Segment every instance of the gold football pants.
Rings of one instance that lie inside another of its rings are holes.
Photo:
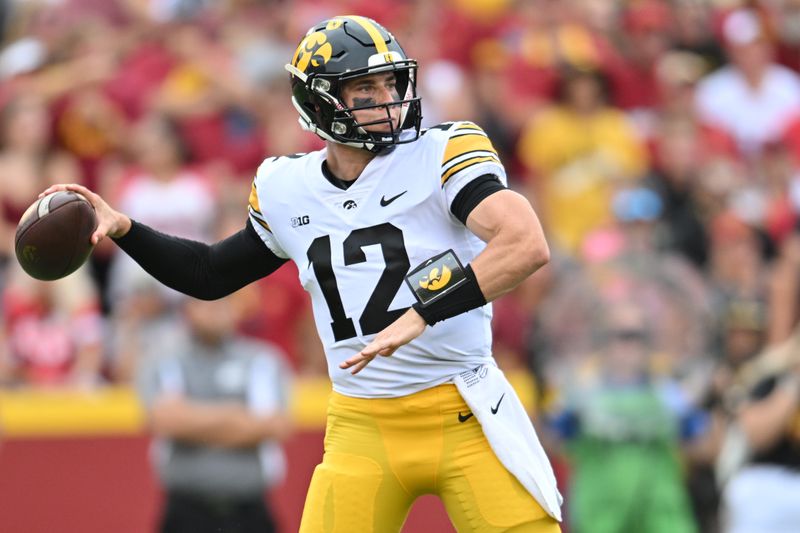
[[[549,516],[513,475],[504,468],[491,449],[479,425],[453,384],[446,384],[403,397],[387,399],[359,399],[332,393],[329,403],[323,462],[316,467],[309,488],[300,529],[301,533],[382,533],[399,531],[414,500],[422,494],[436,494],[442,499],[449,517],[459,532],[516,532],[555,533],[560,531],[558,522]]]

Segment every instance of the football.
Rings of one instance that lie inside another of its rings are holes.
[[[69,191],[59,191],[47,195],[33,203],[23,215],[17,227],[15,238],[15,252],[18,261],[27,274],[37,279],[49,281],[63,278],[78,269],[85,261],[93,249],[90,237],[98,225],[94,208],[82,195]]]

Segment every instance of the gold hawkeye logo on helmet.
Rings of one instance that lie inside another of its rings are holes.
[[[315,67],[326,64],[331,59],[332,53],[332,46],[327,40],[326,34],[318,31],[310,34],[303,39],[296,51],[293,59],[293,63],[300,71],[305,72],[308,67],[309,63]]]
[[[434,291],[440,290],[448,284],[452,275],[451,270],[444,264],[440,275],[438,267],[433,268],[428,275],[422,278],[419,282],[420,287],[427,290]]]

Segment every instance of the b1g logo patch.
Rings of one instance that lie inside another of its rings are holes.
[[[293,217],[290,219],[292,228],[294,228],[306,225],[310,223],[310,217],[307,215],[297,217]]]
[[[452,249],[427,260],[408,274],[405,280],[419,302],[425,306],[439,299],[467,281],[463,266]]]

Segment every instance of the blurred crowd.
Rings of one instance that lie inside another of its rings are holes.
[[[532,373],[539,387],[538,425],[554,454],[564,458],[560,472],[568,485],[569,524],[576,531],[758,531],[735,528],[751,518],[736,515],[744,507],[775,508],[779,499],[754,481],[736,485],[749,465],[777,465],[796,477],[769,485],[800,490],[800,361],[793,344],[800,317],[800,0],[340,0],[4,0],[0,14],[0,385],[89,389],[107,383],[130,383],[144,357],[157,356],[186,322],[180,296],[156,283],[107,240],[95,249],[87,268],[57,283],[36,282],[22,273],[14,260],[13,235],[20,216],[42,190],[54,182],[83,182],[129,216],[164,232],[205,241],[223,238],[244,226],[248,191],[257,165],[267,156],[320,149],[322,142],[299,128],[284,67],[306,29],[321,19],[349,12],[371,17],[391,29],[411,57],[419,60],[424,126],[469,118],[485,128],[507,167],[511,187],[527,196],[542,220],[553,253],[551,263],[494,305],[495,355],[502,369]],[[305,295],[290,264],[230,297],[240,333],[277,345],[296,375],[324,375],[326,367]],[[800,531],[797,513],[780,523],[762,531]]]

